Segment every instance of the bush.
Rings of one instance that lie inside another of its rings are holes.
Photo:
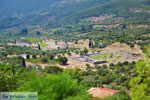
[[[34,58],[35,60],[36,56],[35,54],[31,56],[33,57],[31,58]]]
[[[107,69],[107,65],[105,65],[101,66],[105,69]]]
[[[130,63],[127,61],[126,61],[122,64],[127,65]]]
[[[50,60],[53,60],[55,56],[52,54],[50,56]]]
[[[91,68],[90,64],[86,64],[86,70],[90,70]]]
[[[65,65],[66,63],[67,65],[68,59],[67,58],[60,55],[58,55],[57,59],[60,63],[61,64]]]
[[[58,73],[63,72],[63,69],[57,66],[46,66],[44,70],[44,72],[51,73]]]
[[[113,62],[112,64],[111,62],[110,66],[114,66]]]
[[[115,70],[115,66],[111,66],[109,67],[111,70]]]
[[[30,59],[30,55],[27,55],[26,58],[29,59]]]
[[[41,62],[44,63],[48,63],[48,57],[45,56],[41,58]]]

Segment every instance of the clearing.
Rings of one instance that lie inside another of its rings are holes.
[[[42,40],[39,38],[26,38],[24,39],[32,43],[36,42],[40,42]]]
[[[43,47],[48,47],[50,45],[46,43],[41,43],[40,46]]]

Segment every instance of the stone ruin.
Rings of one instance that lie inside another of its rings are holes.
[[[133,54],[121,52],[102,52],[98,53],[87,55],[80,57],[79,57],[75,59],[81,62],[88,62],[94,64],[99,64],[108,63],[108,61],[104,60],[107,59],[114,58],[123,56],[124,58],[125,56],[125,60],[130,60],[138,58],[142,55],[138,54]],[[104,55],[105,54],[112,54],[109,56],[104,57],[106,58],[104,59],[101,58],[98,60],[94,60],[96,59],[91,58],[91,56]]]

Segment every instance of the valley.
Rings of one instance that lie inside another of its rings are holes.
[[[38,100],[149,100],[150,82],[149,78],[150,76],[150,12],[150,0],[43,0],[0,0],[0,99],[1,97],[1,91],[8,92],[38,92]]]

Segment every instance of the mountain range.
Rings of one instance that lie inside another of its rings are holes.
[[[21,25],[41,25],[62,23],[68,24],[77,23],[81,20],[91,17],[97,17],[101,15],[108,14],[113,14],[118,17],[122,17],[126,19],[126,21],[133,23],[136,21],[138,23],[145,22],[145,20],[150,20],[149,18],[150,12],[150,1],[148,0],[0,0],[0,20],[1,26],[0,24],[0,29],[4,29],[13,27],[17,27]]]

